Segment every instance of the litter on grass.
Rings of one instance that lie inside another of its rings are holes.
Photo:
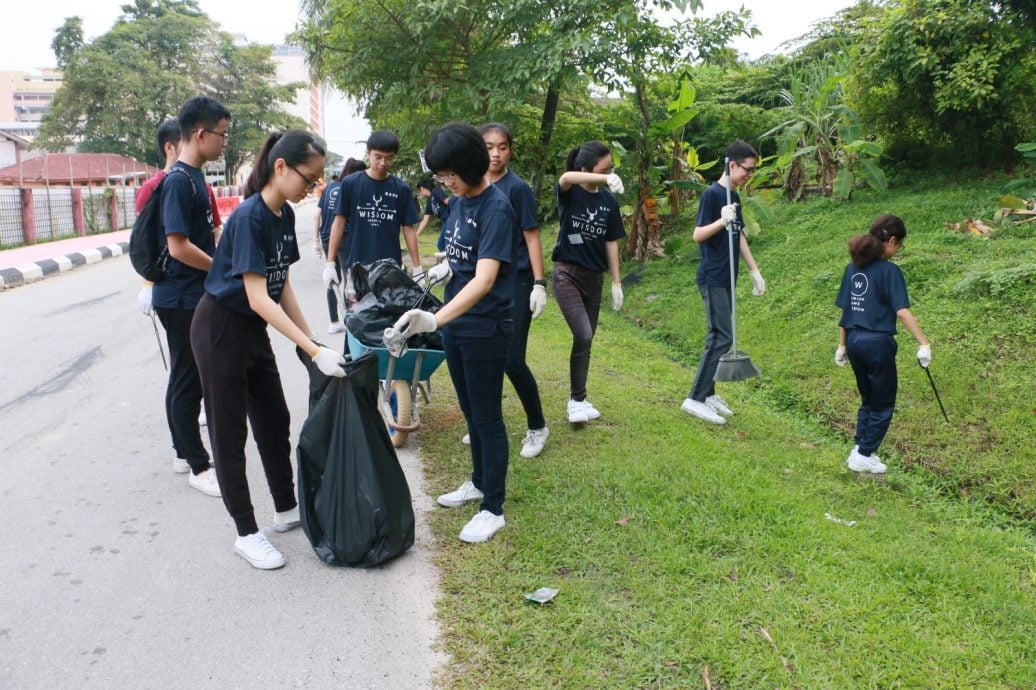
[[[545,587],[541,587],[532,593],[526,595],[525,598],[530,601],[542,604],[549,602],[557,595],[559,590]]]
[[[854,526],[857,522],[854,520],[845,520],[834,516],[825,511],[824,516],[826,519],[839,524],[850,527]]]

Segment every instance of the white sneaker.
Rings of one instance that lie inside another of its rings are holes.
[[[460,540],[469,543],[479,543],[487,541],[497,533],[506,524],[503,515],[497,515],[485,510],[478,512],[464,527],[459,534]]]
[[[264,531],[261,530],[253,534],[237,537],[233,549],[255,568],[267,570],[279,568],[285,566],[285,557],[268,540]]]
[[[586,401],[578,401],[570,399],[567,406],[568,421],[571,423],[585,423],[589,421],[600,417],[600,413],[595,409]]]
[[[344,332],[346,330],[344,325],[341,321],[331,322],[328,328],[328,334],[336,334]]]
[[[183,458],[178,457],[174,448],[172,459],[172,466],[174,473],[183,474],[191,471],[189,463]]]
[[[526,435],[522,442],[522,448],[520,452],[521,457],[530,458],[536,457],[543,451],[545,443],[549,435],[549,430],[546,426],[538,430],[528,430]]]
[[[470,445],[470,434],[465,434],[462,438],[461,440],[462,444],[466,445]]]
[[[732,411],[721,397],[715,394],[706,398],[705,404],[712,408],[717,413],[724,416],[729,416],[734,415]]]
[[[483,492],[476,488],[470,480],[464,483],[456,490],[446,494],[440,495],[437,499],[438,504],[445,507],[459,507],[468,502],[480,500],[484,497]]]
[[[887,469],[886,465],[880,462],[880,458],[874,453],[870,457],[861,455],[855,446],[847,460],[847,466],[851,471],[878,474],[884,474]]]
[[[214,469],[210,468],[196,475],[192,472],[189,476],[188,480],[189,486],[198,490],[207,495],[215,497],[220,497],[221,493],[217,478]]]
[[[687,397],[681,405],[681,409],[694,416],[718,425],[723,425],[727,421],[710,406],[704,402],[697,401]]]
[[[203,406],[200,412],[198,419],[199,426],[207,426],[207,417]]]
[[[589,420],[595,420],[601,418],[601,413],[592,405],[588,399],[581,402],[585,407]]]
[[[273,529],[279,533],[287,532],[300,526],[301,524],[298,504],[295,507],[287,511],[275,513]]]

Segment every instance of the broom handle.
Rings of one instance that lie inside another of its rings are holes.
[[[737,351],[736,305],[735,286],[735,259],[733,235],[730,228],[726,227],[728,235],[731,294],[730,293],[731,305],[732,339],[732,350],[736,355]],[[728,207],[731,203],[731,199],[729,163],[729,158],[724,158],[725,170],[728,181],[726,188],[726,198]]]

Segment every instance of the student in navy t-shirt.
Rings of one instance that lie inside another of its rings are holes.
[[[508,443],[501,405],[503,378],[513,326],[514,264],[520,238],[514,211],[508,198],[485,178],[490,159],[480,133],[468,124],[452,123],[434,132],[425,150],[425,159],[441,184],[450,188],[455,198],[446,225],[446,261],[433,268],[436,278],[446,278],[445,304],[436,314],[411,309],[394,326],[406,336],[443,328],[443,341],[449,373],[468,427],[473,468],[470,479],[457,490],[437,498],[440,505],[457,508],[471,501],[481,501],[480,510],[460,532],[460,539],[467,542],[485,542],[504,526],[503,507],[508,460]]]
[[[537,456],[542,452],[549,433],[544,416],[536,380],[526,361],[526,353],[531,321],[542,314],[546,306],[546,294],[542,251],[535,196],[527,183],[508,168],[513,148],[513,137],[508,127],[499,123],[488,123],[479,128],[489,155],[489,180],[508,197],[514,209],[522,236],[515,261],[515,289],[512,314],[514,329],[508,355],[506,373],[520,399],[527,418],[527,431],[522,443],[521,456],[529,458]]]
[[[161,193],[161,214],[168,256],[165,266],[165,278],[154,285],[152,292],[153,308],[165,327],[170,356],[170,368],[165,407],[174,450],[173,469],[177,472],[189,472],[188,485],[208,495],[218,497],[220,490],[215,473],[210,469],[209,454],[202,443],[199,422],[202,399],[202,389],[190,342],[191,325],[215,247],[213,231],[213,209],[202,169],[206,162],[216,160],[223,154],[231,114],[221,103],[205,95],[189,99],[180,107],[177,117],[183,142],[177,162],[173,164],[163,181]]]
[[[707,329],[704,351],[690,392],[680,407],[693,416],[715,424],[724,424],[733,411],[715,391],[715,374],[721,357],[729,351],[733,340],[731,310],[731,238],[736,251],[749,267],[753,288],[752,295],[761,296],[765,291],[765,283],[748,245],[736,188],[744,185],[755,171],[759,155],[748,143],[738,140],[729,145],[725,153],[728,167],[720,178],[702,193],[693,238],[698,244],[701,257],[695,281],[704,303]],[[736,281],[739,262],[735,255],[734,268]]]
[[[288,201],[299,203],[316,185],[324,168],[324,148],[310,133],[295,129],[281,134],[271,134],[257,155],[255,165],[244,190],[245,199],[229,219],[204,286],[204,291],[190,335],[204,390],[210,440],[224,503],[237,528],[235,551],[256,568],[271,569],[285,565],[284,557],[258,528],[249,493],[245,467],[247,430],[251,426],[276,511],[272,528],[280,533],[300,525],[292,468],[289,413],[266,326],[270,325],[312,357],[324,375],[344,377],[343,356],[310,340],[310,330],[289,281],[289,267],[299,259],[294,212]]]
[[[346,162],[340,175],[334,178],[332,182],[325,187],[318,203],[320,214],[318,218],[319,228],[319,235],[324,256],[328,256],[330,233],[335,217],[333,210],[341,193],[341,182],[349,175],[367,169],[366,163],[350,157]],[[341,318],[338,302],[339,295],[337,287],[333,285],[326,288],[328,309],[330,324],[328,330],[330,334],[342,333],[346,330]],[[333,258],[337,277],[342,280],[346,257],[343,246]],[[343,304],[343,308],[348,308],[347,304]]]
[[[897,344],[894,338],[897,318],[910,331],[920,345],[916,356],[923,367],[931,363],[931,349],[925,336],[909,308],[909,299],[901,270],[889,260],[902,249],[907,230],[901,219],[892,215],[881,215],[871,224],[868,234],[854,237],[848,245],[852,262],[846,267],[835,304],[843,311],[839,323],[839,342],[834,359],[838,366],[844,366],[847,360],[852,365],[862,402],[858,410],[855,444],[847,460],[847,467],[856,472],[884,473],[887,469],[875,453],[887,433],[894,410],[898,384],[895,360]]]
[[[617,241],[626,236],[617,200],[613,194],[622,194],[624,189],[621,179],[614,173],[611,152],[602,142],[592,141],[575,148],[568,154],[565,173],[561,175],[555,188],[559,208],[560,230],[552,255],[553,263],[552,284],[558,305],[573,335],[570,357],[570,397],[567,407],[569,423],[583,423],[599,418],[602,414],[588,401],[586,390],[592,343],[597,326],[602,295],[603,273],[611,273],[612,309],[619,312],[623,301]]]
[[[367,264],[383,259],[390,259],[402,266],[399,238],[401,229],[406,243],[415,280],[423,276],[414,224],[418,222],[417,211],[409,186],[402,180],[390,172],[399,148],[399,139],[388,131],[375,131],[367,140],[367,150],[370,166],[366,171],[355,173],[343,179],[341,194],[333,210],[335,216],[329,239],[329,250],[333,256],[340,250],[347,226],[346,251],[346,270],[356,263]],[[327,262],[322,277],[327,288],[339,281],[333,262]]]

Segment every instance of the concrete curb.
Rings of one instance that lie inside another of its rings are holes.
[[[8,268],[0,269],[0,290],[17,287],[63,273],[82,265],[98,263],[103,260],[120,256],[128,252],[129,242],[125,241],[98,247]]]

